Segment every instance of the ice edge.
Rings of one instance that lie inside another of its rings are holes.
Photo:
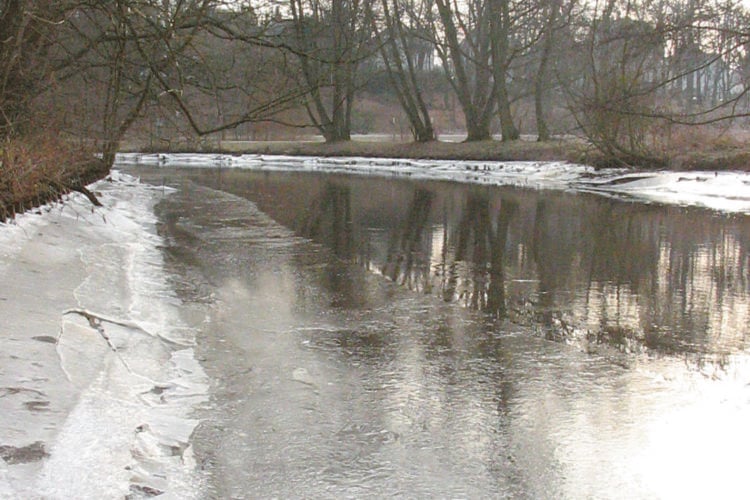
[[[122,153],[116,157],[116,165],[140,165],[162,167],[198,167],[231,168],[272,171],[309,171],[358,175],[401,177],[423,180],[441,180],[468,183],[536,189],[550,189],[589,193],[627,200],[685,206],[696,206],[726,212],[750,214],[750,174],[743,172],[669,172],[663,171],[634,173],[624,169],[596,169],[585,165],[563,162],[507,161],[462,161],[337,157],[331,158],[296,156],[271,156],[255,154],[160,154]]]

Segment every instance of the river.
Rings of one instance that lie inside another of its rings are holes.
[[[316,173],[259,172],[225,169],[131,167],[127,170],[149,183],[174,187],[156,207],[167,271],[183,305],[183,315],[198,329],[196,354],[212,382],[210,403],[197,412],[201,422],[193,437],[196,458],[204,475],[206,498],[740,498],[746,490],[745,455],[750,446],[750,371],[747,336],[750,325],[750,217],[700,209],[622,201],[587,194]]]

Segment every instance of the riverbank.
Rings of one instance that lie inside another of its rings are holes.
[[[531,138],[506,143],[496,140],[467,143],[449,140],[425,143],[403,142],[381,138],[374,139],[364,136],[355,140],[330,144],[312,140],[288,141],[220,141],[214,144],[196,146],[183,143],[156,145],[133,141],[123,143],[123,153],[211,153],[215,154],[342,158],[373,158],[447,161],[540,162],[563,162],[590,166],[599,169],[623,165],[605,159],[603,155],[577,138],[563,138],[539,143]],[[103,163],[88,152],[52,145],[43,141],[36,144],[27,141],[15,150],[4,149],[0,177],[0,222],[11,218],[16,214],[55,200],[72,191],[82,191],[95,204],[95,198],[87,191],[85,186],[106,176],[109,171]],[[666,166],[660,165],[658,170],[681,171],[750,171],[750,147],[745,147],[737,141],[707,141],[706,147],[691,147],[672,155]],[[658,165],[641,165],[630,169],[637,172],[655,171]],[[65,158],[65,166],[60,166],[61,158]]]
[[[88,149],[68,143],[58,137],[40,133],[32,136],[5,141],[0,147],[0,223],[28,210],[58,199],[73,191],[78,191],[86,195],[93,204],[99,203],[86,186],[106,176],[110,169]]]
[[[199,146],[178,143],[169,145],[143,144],[134,141],[124,145],[122,152],[250,154],[295,156],[349,157],[473,161],[562,161],[593,166],[597,168],[622,167],[624,163],[605,158],[599,151],[577,138],[570,137],[538,142],[532,138],[509,142],[494,140],[474,142],[435,141],[426,143],[402,142],[381,139],[373,140],[363,136],[355,140],[330,144],[320,141],[237,141],[225,140]],[[691,146],[672,153],[669,160],[665,163],[632,166],[633,170],[649,170],[660,169],[697,171],[750,170],[750,148],[736,141],[708,141],[702,148]]]
[[[385,158],[245,154],[198,153],[119,153],[114,164],[124,167],[132,166],[189,168],[238,169],[265,171],[309,172],[455,182],[493,186],[509,186],[529,189],[592,193],[603,196],[643,202],[702,207],[718,211],[750,214],[750,172],[734,171],[635,171],[625,168],[596,168],[586,165],[563,161],[469,161]]]
[[[188,153],[253,154],[276,156],[310,156],[333,157],[392,158],[422,160],[491,161],[566,161],[575,163],[602,164],[601,159],[597,160],[596,153],[580,141],[573,139],[563,139],[544,142],[524,140],[505,143],[495,140],[474,142],[434,141],[426,143],[402,142],[387,140],[368,140],[364,135],[361,139],[334,143],[310,140],[296,141],[219,141],[213,144],[205,144],[198,148],[193,145],[183,144],[161,145],[146,145],[135,143],[126,144],[122,151],[128,153],[142,152],[161,153]]]

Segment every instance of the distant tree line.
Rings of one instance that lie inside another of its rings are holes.
[[[436,118],[451,102],[469,142],[486,140],[499,133],[503,141],[519,140],[521,132],[534,133],[542,141],[561,133],[580,134],[604,154],[628,163],[660,160],[676,127],[734,122],[750,115],[747,96],[750,80],[750,16],[739,0],[729,0],[329,0],[231,1],[221,0],[0,0],[0,137],[10,138],[52,122],[65,134],[95,143],[110,163],[121,140],[133,127],[162,129],[173,135],[201,137],[264,124],[288,127],[313,127],[329,142],[350,140],[365,98],[392,102],[415,141],[428,142],[437,138]]]

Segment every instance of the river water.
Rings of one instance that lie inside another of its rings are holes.
[[[196,457],[205,476],[205,498],[742,498],[746,492],[746,454],[750,447],[750,362],[747,337],[750,327],[750,217],[694,209],[624,202],[582,194],[335,175],[190,168],[154,169],[144,167],[130,169],[146,181],[176,187],[157,207],[168,269],[188,319],[200,328],[198,358],[213,381],[210,404],[199,412],[202,423],[194,435]]]

